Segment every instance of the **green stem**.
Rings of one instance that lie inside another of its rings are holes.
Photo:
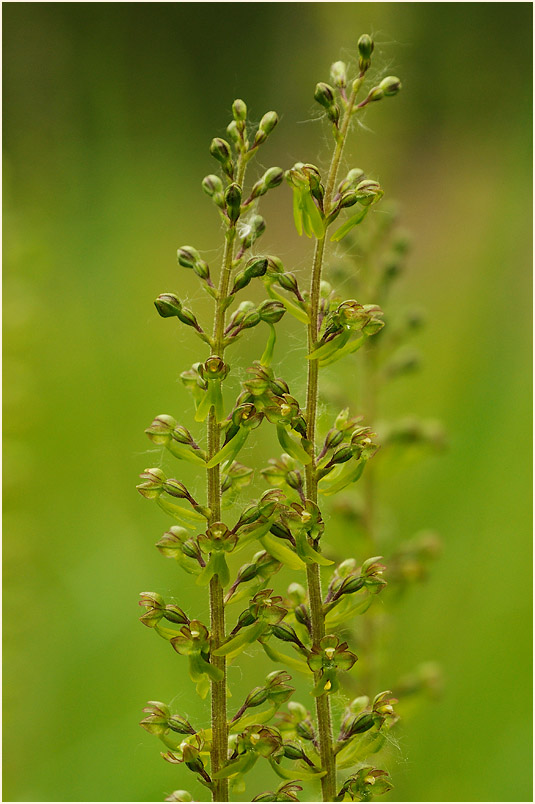
[[[336,792],[336,764],[333,741],[330,697],[326,694],[316,698],[316,707],[321,765],[326,774],[321,780],[323,801],[333,802]],[[308,360],[306,413],[307,437],[311,445],[310,449],[311,461],[305,468],[306,490],[306,497],[317,504],[316,450],[315,446],[318,394],[319,368],[317,360]],[[319,329],[320,290],[325,246],[325,236],[316,241],[310,287],[308,338],[308,353],[312,352],[316,345]],[[323,607],[319,564],[307,565],[307,581],[311,614],[313,647],[319,647],[319,642],[325,634],[325,619]],[[330,165],[324,198],[324,211],[328,212],[359,86],[358,81],[354,86],[346,108]]]
[[[212,727],[211,768],[212,777],[224,767],[228,752],[228,734],[226,692],[226,657],[211,655],[211,663],[223,672],[222,681],[211,681],[211,721]],[[223,358],[225,349],[224,340],[226,301],[228,294],[232,269],[236,228],[235,224],[227,228],[215,313],[212,355]],[[210,579],[210,625],[212,644],[214,650],[225,641],[225,624],[224,591],[217,574]],[[221,491],[220,468],[219,464],[207,471],[208,506],[211,512],[209,525],[221,520]],[[212,458],[220,449],[221,429],[213,408],[209,412],[207,425],[208,459]],[[218,802],[228,802],[228,778],[213,781],[212,800]],[[245,158],[240,157],[238,169],[237,183],[242,185],[245,172]]]

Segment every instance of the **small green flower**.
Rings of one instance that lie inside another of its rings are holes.
[[[327,635],[320,640],[319,647],[313,647],[309,654],[308,665],[313,672],[319,674],[313,693],[315,697],[336,692],[339,688],[337,672],[350,670],[357,660],[357,656],[348,650],[347,642],[341,642],[336,635]]]

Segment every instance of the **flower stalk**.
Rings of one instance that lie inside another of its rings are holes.
[[[210,725],[194,724],[159,701],[148,702],[141,725],[163,742],[162,758],[171,763],[184,765],[215,801],[225,802],[245,791],[245,778],[258,761],[266,761],[284,783],[252,800],[298,801],[299,782],[317,782],[323,801],[366,800],[391,788],[385,771],[362,764],[369,754],[378,752],[396,718],[389,690],[351,701],[339,724],[331,709],[331,698],[345,686],[358,657],[335,631],[357,614],[364,613],[385,584],[378,556],[335,563],[323,553],[327,542],[320,502],[357,482],[376,450],[375,435],[360,417],[341,410],[321,444],[318,439],[319,369],[359,350],[383,327],[381,307],[341,298],[323,279],[327,234],[337,243],[363,222],[370,209],[384,194],[379,184],[354,167],[338,185],[338,175],[353,116],[373,101],[398,93],[400,80],[389,76],[356,103],[370,64],[373,42],[367,35],[359,39],[359,75],[348,85],[346,64],[337,61],[330,72],[334,87],[319,82],[313,95],[332,126],[335,143],[326,181],[314,165],[299,163],[287,171],[272,166],[246,190],[245,168],[279,121],[275,112],[266,112],[253,134],[243,100],[234,100],[227,140],[215,137],[209,151],[219,164],[222,177],[211,173],[202,180],[202,188],[215,205],[224,230],[224,250],[217,283],[200,253],[189,245],[178,249],[178,265],[192,271],[215,304],[211,336],[175,293],[162,293],[154,303],[159,314],[188,328],[210,352],[180,376],[195,401],[195,423],[205,427],[200,437],[168,414],[157,415],[145,433],[162,451],[162,458],[189,462],[206,473],[206,504],[195,499],[185,484],[157,466],[144,470],[138,491],[176,521],[155,545],[163,556],[173,559],[209,593],[209,626],[153,591],[141,595],[142,621],[187,660],[189,676],[202,700],[210,694]],[[308,293],[277,256],[259,254],[255,245],[267,226],[258,209],[259,199],[280,185],[285,177],[292,188],[296,231],[316,240]],[[276,327],[286,312],[307,326],[307,399],[303,406],[274,368]],[[227,711],[228,665],[255,644],[279,667]],[[283,452],[260,471],[266,488],[259,498],[243,505],[243,495],[254,470],[236,460],[258,426],[270,427]],[[259,358],[248,369],[236,401],[229,407],[222,390],[232,367],[226,360],[226,348],[258,328],[268,334]],[[291,675],[279,666],[308,676],[310,694],[315,700],[315,716],[292,696]],[[307,584],[291,582],[285,594],[275,594],[272,578],[284,566]],[[252,283],[265,286],[266,298],[259,304],[240,296]],[[236,573],[230,557],[244,548],[250,553]],[[359,768],[339,785],[336,768]],[[177,789],[167,800],[192,800],[191,794]],[[331,574],[327,589],[322,591],[321,566]],[[346,221],[330,229],[341,214]],[[241,601],[241,613],[231,608]]]

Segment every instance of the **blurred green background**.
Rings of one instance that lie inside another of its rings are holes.
[[[172,700],[198,722],[202,714],[180,657],[138,623],[137,595],[144,589],[158,591],[205,617],[204,593],[152,547],[169,522],[134,491],[138,473],[158,460],[142,432],[156,413],[168,412],[192,426],[190,401],[177,376],[204,353],[195,338],[157,317],[151,301],[161,291],[178,290],[206,318],[208,306],[189,272],[176,270],[175,250],[185,242],[197,246],[215,269],[222,249],[217,217],[199,182],[216,167],[207,150],[211,137],[224,134],[233,98],[244,97],[255,120],[272,107],[282,116],[256,167],[327,160],[330,139],[314,108],[313,89],[335,59],[352,57],[361,32],[374,33],[376,73],[397,74],[404,80],[401,96],[374,105],[347,151],[348,164],[363,166],[399,201],[404,225],[413,233],[414,251],[398,297],[426,308],[429,322],[417,341],[426,358],[423,372],[393,384],[384,402],[384,415],[416,414],[442,419],[449,433],[449,453],[412,466],[382,488],[382,499],[404,537],[425,526],[440,531],[445,549],[427,584],[415,587],[398,606],[385,647],[383,687],[428,658],[442,663],[445,691],[440,702],[425,705],[401,727],[391,765],[395,786],[391,801],[531,801],[530,425],[531,227],[531,3],[11,3],[3,5],[4,57],[4,800],[157,800],[178,787],[191,787],[188,770],[162,762],[157,742],[136,725],[147,699]],[[281,186],[261,208],[269,225],[261,245],[304,276],[312,247],[292,230],[290,192]],[[279,350],[280,372],[302,393],[303,353],[297,328],[287,321],[287,345]],[[273,667],[246,656],[230,677],[244,692]],[[257,767],[247,798],[274,785],[272,772]],[[260,352],[261,336],[254,334],[237,360],[239,372]],[[267,458],[273,445],[267,440],[258,447]]]

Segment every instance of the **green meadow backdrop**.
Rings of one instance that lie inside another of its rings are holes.
[[[192,276],[176,266],[176,247],[188,242],[198,247],[215,268],[222,249],[217,217],[199,182],[216,167],[207,149],[212,136],[223,135],[234,97],[244,97],[256,121],[267,109],[277,109],[282,120],[261,154],[261,165],[288,167],[298,160],[326,164],[330,139],[312,100],[315,82],[328,79],[332,60],[353,58],[358,35],[370,31],[377,41],[374,64],[378,75],[398,74],[404,83],[401,95],[372,106],[346,157],[380,180],[388,198],[396,199],[415,246],[397,298],[426,309],[428,324],[416,340],[425,358],[422,371],[392,384],[382,406],[385,417],[415,414],[442,420],[448,432],[449,450],[405,469],[382,486],[382,503],[404,538],[424,527],[440,532],[444,551],[426,584],[416,585],[397,605],[383,643],[382,689],[427,659],[440,663],[445,685],[439,701],[425,702],[399,727],[389,763],[396,789],[386,798],[401,801],[531,801],[531,463],[531,3],[26,3],[3,5],[4,69],[4,795],[6,801],[157,801],[178,787],[192,788],[188,770],[162,762],[157,741],[137,726],[147,699],[173,701],[198,723],[202,712],[180,658],[138,622],[137,593],[156,590],[204,617],[205,594],[153,548],[168,521],[134,491],[138,473],[158,459],[142,431],[155,415],[167,411],[191,426],[191,402],[177,376],[204,353],[194,337],[156,315],[152,301],[160,291],[177,290],[207,318],[209,308]],[[285,185],[268,196],[262,210],[269,225],[260,247],[305,277],[312,243],[298,239],[291,221],[291,193]],[[292,322],[284,320],[277,365],[302,393],[304,351]],[[244,657],[230,677],[246,691],[272,668],[264,659]],[[261,766],[244,798],[274,787],[273,773]],[[254,333],[238,359],[238,374],[258,353],[262,339]],[[274,446],[261,428],[258,451],[266,458]],[[347,556],[353,552],[351,532],[338,534]],[[203,483],[185,473],[199,493]]]

